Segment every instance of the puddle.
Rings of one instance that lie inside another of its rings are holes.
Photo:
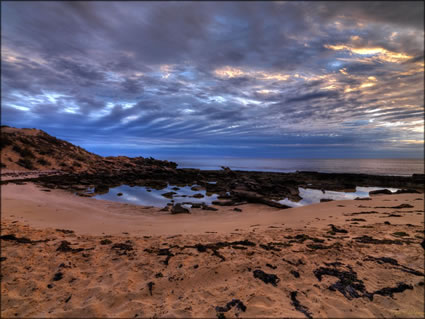
[[[370,197],[369,194],[370,191],[377,190],[387,189],[395,193],[398,189],[394,188],[372,187],[356,187],[356,192],[346,192],[328,191],[322,192],[321,190],[313,189],[305,189],[300,187],[299,190],[300,195],[303,199],[298,202],[291,201],[286,198],[277,202],[293,207],[296,207],[319,203],[321,199],[346,200],[352,200],[358,197]]]
[[[110,188],[108,193],[96,195],[93,198],[133,204],[147,206],[153,206],[163,208],[174,199],[174,203],[182,203],[186,202],[211,204],[211,202],[217,200],[217,193],[207,197],[205,190],[192,190],[191,188],[198,185],[180,187],[173,185],[168,185],[167,187],[160,190],[156,190],[149,187],[141,186],[136,186],[132,187],[127,185],[122,185],[114,188]],[[161,195],[169,192],[175,192],[172,198],[167,198]],[[201,194],[205,197],[199,198],[189,197],[197,194]],[[117,195],[122,192],[122,197]],[[180,189],[172,189],[177,187]],[[191,207],[191,205],[187,205],[187,207]]]
[[[127,185],[122,185],[114,188],[110,188],[108,193],[95,195],[93,198],[133,204],[145,206],[152,206],[162,208],[173,200],[175,204],[188,202],[197,203],[204,203],[211,206],[212,201],[217,200],[217,193],[207,197],[205,189],[199,190],[190,189],[199,185],[180,187],[173,185],[169,185],[165,188],[158,190],[143,186],[136,186],[132,187]],[[328,191],[322,192],[321,190],[305,188],[300,187],[299,191],[302,198],[299,202],[294,202],[286,198],[277,202],[293,207],[296,207],[319,203],[321,199],[346,200],[351,200],[357,197],[369,197],[369,191],[385,189],[381,187],[356,187],[356,192],[346,192]],[[175,192],[172,198],[167,198],[161,195],[170,192]],[[190,197],[196,194],[202,194],[203,198],[198,198]],[[393,188],[386,188],[393,192],[399,189]],[[187,204],[183,205],[189,208],[192,206]],[[118,196],[119,192],[123,195]]]

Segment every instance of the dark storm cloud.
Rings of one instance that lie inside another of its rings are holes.
[[[317,92],[309,93],[299,96],[290,98],[286,100],[287,103],[296,102],[301,102],[308,101],[316,99],[329,98],[336,98],[339,96],[339,92],[335,91],[327,91],[323,92]]]
[[[108,141],[111,146],[147,144],[166,149],[191,144],[207,148],[229,149],[238,147],[253,155],[258,147],[272,155],[283,150],[275,145],[292,143],[325,145],[363,145],[366,153],[371,140],[384,144],[389,140],[423,140],[423,2],[117,2],[74,2],[2,2],[2,116],[4,124],[37,127],[66,138],[91,145]]]

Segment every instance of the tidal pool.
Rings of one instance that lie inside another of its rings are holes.
[[[326,191],[322,192],[321,190],[305,188],[299,187],[299,195],[303,198],[299,202],[295,202],[290,200],[286,198],[279,201],[278,202],[292,207],[296,207],[319,203],[321,199],[344,200],[352,200],[358,197],[370,197],[369,194],[370,191],[378,190],[387,189],[394,193],[399,189],[394,188],[372,187],[356,187],[356,192],[342,192],[324,190]]]
[[[210,205],[212,201],[217,200],[217,194],[213,194],[207,197],[205,189],[193,191],[191,188],[195,186],[201,187],[196,185],[181,187],[173,185],[169,185],[165,188],[158,190],[143,186],[136,186],[132,187],[127,185],[121,185],[121,186],[110,188],[108,193],[96,195],[93,198],[134,204],[146,206],[164,207],[173,200],[176,203],[192,202],[193,203],[203,203]],[[175,192],[172,198],[167,198],[161,195],[170,192]],[[201,194],[205,197],[199,198],[190,197],[196,194]],[[123,195],[118,196],[119,192]],[[173,189],[177,187],[178,189]]]
[[[94,198],[103,200],[107,200],[125,203],[129,203],[138,205],[159,207],[161,208],[165,206],[173,200],[173,203],[184,203],[188,202],[195,203],[204,203],[209,205],[217,199],[218,194],[214,194],[207,196],[205,189],[195,190],[190,189],[193,187],[201,187],[198,185],[180,187],[173,185],[169,185],[165,188],[158,190],[143,186],[136,186],[132,187],[127,185],[121,185],[121,186],[110,188],[108,193],[95,195]],[[356,192],[341,192],[325,190],[326,191],[299,187],[299,193],[302,198],[299,202],[295,202],[286,198],[276,202],[293,207],[296,207],[319,203],[321,199],[344,200],[351,200],[360,197],[369,197],[369,192],[375,190],[388,189],[392,192],[399,190],[395,188],[371,187],[356,187]],[[161,195],[170,192],[175,192],[172,198],[167,198]],[[203,198],[196,198],[192,196],[196,194],[202,194]],[[190,204],[185,204],[186,207],[190,207]],[[118,196],[119,192],[123,195]]]

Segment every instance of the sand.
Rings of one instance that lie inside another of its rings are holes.
[[[238,206],[243,212],[235,212],[232,207],[220,207],[218,212],[193,209],[191,215],[174,215],[151,208],[79,197],[61,190],[46,191],[30,182],[23,185],[10,184],[2,186],[2,235],[13,234],[19,238],[48,241],[28,243],[2,239],[2,258],[1,317],[218,317],[307,317],[424,317],[424,250],[420,245],[424,236],[424,194],[378,195],[367,201],[334,201],[285,210],[254,204]],[[253,276],[258,269],[279,277],[276,287]],[[317,274],[327,269],[337,274],[350,274],[351,281],[334,286],[340,280],[335,276],[323,275],[320,281]],[[361,243],[362,235],[389,242]],[[57,250],[65,239],[74,251]],[[330,234],[331,224],[346,231]],[[391,208],[408,203],[408,208]],[[392,296],[388,288],[397,288]],[[238,300],[226,307],[234,299]]]

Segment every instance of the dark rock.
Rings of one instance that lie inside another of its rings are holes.
[[[53,280],[54,281],[58,281],[62,279],[63,278],[63,274],[62,272],[58,272],[54,275]]]
[[[393,236],[400,237],[405,237],[408,236],[406,237],[410,236],[405,232],[396,232],[392,233]]]
[[[268,274],[261,270],[254,270],[253,274],[254,278],[257,278],[261,280],[265,283],[267,284],[269,283],[273,285],[273,286],[277,286],[277,283],[281,280],[274,274]]]
[[[61,243],[57,249],[56,250],[56,251],[65,252],[70,252],[75,253],[77,252],[84,251],[84,248],[73,248],[69,246],[70,244],[70,242],[66,241],[61,241]]]
[[[401,189],[397,190],[394,194],[407,194],[411,193],[416,194],[420,194],[420,192],[414,189]]]
[[[178,193],[175,192],[169,192],[161,194],[163,197],[171,199],[174,197],[172,196]]]
[[[36,240],[34,241],[29,239],[25,237],[20,238],[15,236],[14,234],[6,234],[8,235],[4,235],[0,236],[0,239],[3,240],[10,241],[14,241],[18,243],[27,244],[32,244],[49,241],[49,239],[41,240]]]
[[[0,257],[0,262],[2,262],[6,260],[8,258],[6,257]]]
[[[118,255],[128,255],[128,251],[129,252],[134,250],[132,246],[132,245],[125,243],[116,243],[110,248],[114,250],[115,250]]]
[[[121,193],[117,193],[117,196],[123,196],[123,193],[119,192]]]
[[[381,240],[365,235],[364,236],[352,238],[356,241],[361,243],[372,244],[393,244],[402,245],[402,242],[399,240],[395,240],[385,239]]]
[[[329,224],[330,227],[331,225],[331,231],[337,233],[348,233],[348,231],[344,229],[340,228],[338,228],[334,225],[333,224]]]
[[[371,198],[367,197],[359,198],[361,197],[357,197],[353,200],[371,200]]]
[[[218,209],[204,204],[202,204],[202,210],[214,211],[218,211]]]
[[[233,197],[240,201],[244,201],[252,203],[260,203],[269,206],[277,208],[284,209],[291,208],[290,206],[284,205],[274,201],[270,200],[259,194],[254,192],[241,190],[233,190],[232,193]]]
[[[104,184],[100,184],[95,187],[94,192],[98,194],[104,194],[109,192],[109,186]]]
[[[242,209],[238,208],[234,208],[233,211],[240,212],[242,212]]]
[[[71,234],[75,232],[72,230],[60,229],[56,229],[56,231],[61,232],[65,234]]]
[[[104,239],[100,241],[100,244],[103,245],[107,245],[112,243],[112,241],[108,239]]]
[[[291,270],[290,272],[295,278],[299,278],[300,276],[299,272],[295,271],[296,270]]]
[[[245,312],[247,308],[243,303],[243,302],[238,299],[232,299],[232,301],[228,302],[225,307],[222,307],[218,306],[215,308],[216,312],[220,312],[220,313],[229,311],[232,307],[236,306],[236,308],[244,312]]]
[[[151,296],[152,296],[152,294],[153,288],[155,284],[153,282],[149,282],[147,285]]]
[[[172,207],[171,212],[173,214],[190,214],[190,211],[186,208],[182,207],[181,204],[178,203],[176,204]]]
[[[205,196],[203,195],[204,194],[198,193],[193,195],[190,197],[197,198],[202,198]]]
[[[274,266],[268,263],[267,262],[266,266],[272,269],[276,269],[277,267],[278,266]]]
[[[167,211],[168,213],[169,209],[169,206],[165,206],[164,208],[160,209],[160,211]]]
[[[319,202],[326,202],[335,201],[333,199],[323,198],[319,200],[321,201]]]
[[[321,244],[307,244],[306,246],[311,249],[314,250],[323,249],[340,248],[341,246],[341,244],[339,243],[335,243],[333,244],[328,246]]]
[[[213,206],[214,205],[221,206],[231,206],[235,205],[235,202],[232,200],[220,200],[218,201],[212,201]]]
[[[392,192],[390,190],[386,189],[381,189],[383,190],[378,190],[370,191],[369,194],[370,195],[387,194],[392,194]]]

